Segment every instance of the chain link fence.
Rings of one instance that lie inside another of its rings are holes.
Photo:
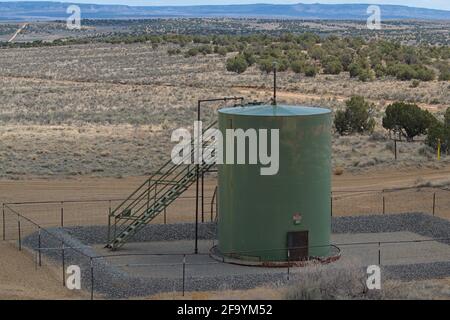
[[[117,199],[104,200],[19,203],[3,203],[1,221],[2,239],[14,245],[18,250],[27,252],[33,259],[36,269],[44,265],[55,270],[55,274],[60,274],[61,284],[65,286],[68,277],[67,270],[68,265],[77,265],[81,267],[82,287],[91,299],[108,297],[129,298],[136,294],[164,292],[170,292],[174,295],[183,295],[188,291],[209,290],[243,289],[247,287],[270,282],[278,282],[287,283],[295,277],[296,269],[289,264],[262,275],[254,272],[236,274],[236,266],[230,265],[230,269],[224,268],[224,261],[218,261],[211,258],[209,253],[191,254],[139,254],[102,256],[93,248],[74,241],[68,241],[61,233],[64,227],[75,226],[106,225],[108,213],[123,200]],[[422,188],[390,191],[334,192],[332,198],[332,216],[338,216],[403,213],[408,212],[420,212],[444,218],[450,218],[450,191],[433,188]],[[450,261],[450,252],[447,247],[450,239],[417,239],[405,241],[350,243],[339,243],[335,245],[344,253],[352,252],[357,256],[365,257],[364,264],[391,265],[432,261]],[[177,200],[174,206],[158,217],[153,223],[164,223],[191,222],[195,221],[195,197],[185,197]],[[203,221],[207,222],[215,219],[215,209],[213,197],[205,197],[203,215]],[[198,276],[209,274],[214,281],[207,281]],[[431,244],[438,244],[446,247],[438,248]],[[213,277],[222,274],[221,278]],[[245,270],[255,270],[251,267]]]
[[[416,212],[428,214],[446,219],[450,219],[450,191],[436,188],[409,188],[407,189],[375,191],[334,191],[332,197],[332,216],[339,216],[370,215],[387,214],[394,214]]]

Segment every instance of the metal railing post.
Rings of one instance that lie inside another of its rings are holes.
[[[41,268],[42,265],[41,252],[41,229],[42,228],[38,227],[38,264]]]
[[[199,213],[199,166],[200,165],[196,164],[196,203],[195,222],[195,250],[194,248],[195,254],[198,254],[198,233]]]
[[[90,264],[91,286],[90,299],[93,300],[94,298],[94,270],[93,263],[93,259],[91,256],[90,260]]]
[[[67,286],[66,285],[65,280],[66,282],[65,275],[65,249],[64,242],[62,242],[62,253],[61,251],[62,257],[62,273],[63,287]]]
[[[378,265],[381,266],[381,244],[379,241],[378,246]]]
[[[155,185],[155,190],[153,204],[155,206],[157,198],[158,188],[158,183],[156,180]],[[147,211],[149,208],[149,202],[147,205]],[[149,187],[150,189],[150,186]]]
[[[331,217],[333,217],[333,195],[331,195],[331,207],[330,205],[331,209],[330,207],[331,211]]]
[[[111,221],[112,209],[111,200],[109,200],[108,215],[108,222],[107,239],[107,243],[110,243],[111,237]]]
[[[204,173],[202,170],[201,181],[201,215],[202,213],[201,218],[202,223],[206,222],[204,220]]]
[[[382,200],[383,204],[383,216],[386,212],[386,208],[385,197],[384,195]]]
[[[434,193],[433,196],[433,207],[432,212],[433,216],[435,216],[436,200],[436,193]]]
[[[219,215],[219,202],[218,204],[219,198],[219,192],[217,192],[216,196],[215,205],[216,209],[215,214],[215,220],[217,220]]]
[[[61,203],[60,215],[61,221],[61,228],[64,228],[64,203],[62,200]]]
[[[21,236],[21,228],[20,217],[18,220],[18,237],[19,251],[23,250],[22,249]]]
[[[117,237],[117,216],[115,216],[114,219],[114,231],[113,229],[114,239],[118,238]]]
[[[211,213],[210,222],[213,222],[214,218],[214,202],[216,201],[217,204],[217,198],[218,186],[216,186],[214,191],[213,196],[211,200]],[[216,207],[216,211],[217,213],[217,209]]]
[[[3,241],[7,240],[6,239],[6,229],[5,222],[6,224],[5,213],[5,205],[3,202],[2,207],[2,226],[3,230],[2,231]]]
[[[166,226],[167,222],[167,207],[164,207],[164,223]]]
[[[183,258],[182,275],[182,295],[184,298],[185,294],[185,280],[186,264],[186,255],[184,255]]]
[[[287,273],[287,279],[289,282],[290,278],[290,249],[288,249],[287,254],[288,264],[287,268],[288,266]]]

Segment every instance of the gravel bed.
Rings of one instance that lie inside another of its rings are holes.
[[[151,225],[147,225],[137,234],[131,238],[129,242],[165,241],[188,240],[195,240],[195,225],[191,223],[181,223],[183,224]],[[73,227],[65,228],[65,231],[75,238],[80,239],[87,245],[103,244],[107,244],[107,238],[108,230],[107,226],[85,226],[81,227]],[[202,224],[199,224],[198,233],[200,240],[208,240],[216,238],[216,224],[210,223],[206,223]]]
[[[354,217],[341,217],[333,218],[332,223],[332,233],[374,233],[407,231],[415,233],[425,237],[436,239],[441,239],[450,238],[450,221],[444,219],[421,213],[409,213],[405,214],[385,215],[360,216]],[[440,241],[448,244],[448,241]]]
[[[82,287],[87,290],[91,290],[91,263],[94,271],[94,282],[95,294],[114,299],[144,296],[164,292],[182,291],[182,283],[181,272],[179,279],[155,278],[143,278],[126,273],[121,269],[110,264],[104,258],[92,258],[98,255],[91,245],[105,244],[107,236],[107,226],[90,226],[89,227],[53,228],[48,230],[53,236],[43,231],[41,233],[41,247],[50,248],[61,248],[63,239],[66,245],[77,249],[64,249],[65,266],[73,264],[79,265],[82,271]],[[342,217],[333,218],[332,227],[333,233],[374,233],[408,231],[432,238],[450,238],[450,221],[418,213],[407,214],[376,216]],[[269,283],[286,283],[287,279],[286,269],[279,269],[279,272],[261,273],[248,275],[230,276],[217,275],[213,277],[191,276],[186,277],[185,287],[186,291],[202,291],[226,289],[246,289]],[[385,278],[408,280],[416,280],[437,278],[450,276],[450,262],[388,266],[382,268],[386,271]],[[187,240],[194,239],[195,224],[178,224],[174,225],[151,225],[144,228],[132,241],[137,242]],[[199,225],[200,240],[216,239],[216,226],[210,223]],[[45,257],[55,261],[59,267],[62,261],[62,250],[42,250]],[[37,248],[39,234],[35,233],[23,239],[23,245],[32,248]],[[449,244],[450,241],[440,241]]]

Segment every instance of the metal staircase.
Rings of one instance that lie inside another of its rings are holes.
[[[188,164],[174,164],[170,159],[151,177],[145,182],[114,210],[110,214],[109,219],[111,228],[111,221],[113,218],[113,233],[112,240],[110,240],[111,231],[109,227],[107,248],[115,250],[121,247],[133,236],[148,224],[161,213],[193,184],[200,175],[210,170],[214,163]],[[195,155],[195,151],[196,141],[191,140],[191,153],[182,160],[188,159],[193,160]],[[211,146],[213,142],[208,137],[203,136],[202,148],[205,149]],[[203,130],[203,134],[217,123],[215,122]]]

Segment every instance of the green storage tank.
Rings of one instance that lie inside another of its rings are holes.
[[[236,139],[227,138],[227,129],[241,129],[245,132],[249,129],[268,129],[279,129],[279,169],[276,175],[261,175],[262,164],[248,164],[249,158],[247,153],[245,164],[219,164],[218,223],[218,247],[220,254],[237,259],[275,262],[301,260],[307,257],[327,257],[330,250],[331,214],[331,113],[329,109],[308,107],[279,105],[280,106],[263,105],[246,107],[224,108],[219,111],[219,128],[222,134],[225,146],[233,140],[235,144],[235,163],[237,162]],[[246,143],[245,148],[248,153],[250,144]],[[224,146],[224,160],[227,153]],[[294,249],[289,250],[289,258],[287,247]],[[259,134],[258,138],[265,138]]]

